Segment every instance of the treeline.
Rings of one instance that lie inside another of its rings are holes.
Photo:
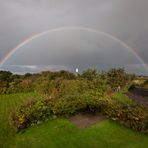
[[[64,79],[75,79],[75,75],[72,73],[66,71],[52,72],[49,71],[45,72],[32,74],[30,73],[23,74],[25,75],[14,74],[9,71],[0,71],[0,94],[8,94],[12,93],[27,92],[35,91],[38,86],[40,85],[44,85],[44,84],[46,80],[46,83],[50,82],[50,80],[54,80],[59,78]]]
[[[123,89],[122,88],[126,86],[129,82],[134,79],[134,75],[128,74],[126,73],[124,69],[120,68],[117,69],[112,69],[106,72],[103,72],[99,73],[94,69],[89,69],[85,71],[82,72],[82,74],[74,75],[76,74],[67,71],[61,70],[63,71],[54,72],[48,71],[34,74],[28,73],[27,73],[23,75],[14,74],[9,71],[0,71],[0,94],[6,94],[24,92],[30,92],[35,91],[44,94],[51,94],[51,90],[58,91],[59,88],[60,90],[60,87],[65,87],[59,85],[68,85],[70,86],[66,88],[70,88],[75,86],[73,85],[77,85],[76,83],[80,84],[87,83],[86,85],[94,85],[94,88],[96,88],[96,85],[106,89],[112,89],[110,90],[115,91],[119,88]]]

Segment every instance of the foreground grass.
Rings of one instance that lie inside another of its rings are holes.
[[[148,136],[135,132],[116,123],[108,120],[103,121],[94,125],[89,128],[83,129],[79,129],[76,127],[66,119],[58,119],[54,120],[29,128],[22,132],[17,133],[9,127],[8,120],[8,115],[11,109],[20,105],[26,98],[30,97],[39,98],[35,93],[28,93],[24,94],[0,95],[0,147],[13,148],[13,147],[18,148],[23,148],[32,147],[36,148],[40,147],[45,148],[49,147],[52,148],[58,148],[62,147],[67,148],[84,148],[82,147],[89,148],[116,148],[147,148],[148,144]]]
[[[37,94],[33,93],[17,93],[19,94],[4,95],[0,95],[0,148],[3,147],[7,147],[8,144],[13,142],[14,138],[15,132],[14,130],[10,128],[8,119],[9,117],[9,115],[10,111],[16,108],[21,104],[27,99],[32,97],[33,98],[39,98],[39,96]]]
[[[61,147],[70,148],[102,148],[147,148],[148,144],[148,137],[144,135],[134,132],[114,122],[107,120],[101,122],[94,125],[89,128],[83,129],[79,129],[67,120],[65,119],[55,119],[57,120],[50,121],[44,124],[35,126],[26,130],[24,133],[21,133],[17,134],[16,138],[15,143],[12,147],[18,147],[25,148],[31,146],[31,147],[40,148],[40,147],[45,148],[49,147],[52,148],[63,148]]]

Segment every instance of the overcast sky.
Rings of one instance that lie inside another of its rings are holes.
[[[25,39],[37,33],[54,28],[72,26],[93,28],[96,29],[101,30],[116,37],[137,51],[137,52],[148,65],[148,0],[0,0],[0,61],[16,46]],[[38,71],[44,69],[72,69],[77,66],[83,69],[90,67],[94,67],[98,69],[109,68],[113,66],[125,66],[129,71],[141,74],[148,74],[146,69],[144,69],[137,59],[123,46],[107,37],[100,34],[91,34],[93,33],[79,30],[75,31],[64,30],[46,35],[46,36],[36,39],[21,49],[8,60],[6,65],[3,65],[3,68],[11,70],[15,72],[29,72]]]

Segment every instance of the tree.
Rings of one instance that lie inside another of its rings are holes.
[[[93,79],[97,78],[97,71],[94,69],[89,69],[85,71],[84,71],[81,76],[83,78],[89,80],[93,80]]]
[[[117,90],[118,87],[124,88],[122,87],[126,86],[127,83],[129,79],[129,75],[127,74],[126,74],[125,70],[121,68],[116,68],[118,69],[115,68],[110,70],[109,70],[107,74],[107,77],[109,85],[115,90]]]
[[[0,71],[0,81],[7,81],[7,82],[11,81],[11,79],[12,73],[8,71]]]

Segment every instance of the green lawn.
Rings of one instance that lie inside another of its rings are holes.
[[[8,144],[12,142],[14,139],[15,131],[9,127],[9,123],[8,120],[10,111],[18,106],[22,103],[27,99],[31,97],[35,98],[39,98],[39,96],[37,94],[33,93],[17,93],[19,94],[4,95],[0,95],[0,148],[4,145],[4,143]]]
[[[18,105],[30,96],[36,97],[37,95],[33,93],[26,93],[28,94],[0,95],[0,147],[13,148],[29,148],[27,147],[34,148],[71,148],[147,148],[148,144],[148,136],[135,132],[118,124],[112,121],[105,120],[90,127],[85,129],[79,129],[74,125],[66,119],[61,118],[57,119],[29,128],[24,131],[19,133],[15,133],[15,131],[10,128],[8,124],[8,114],[11,108]]]

